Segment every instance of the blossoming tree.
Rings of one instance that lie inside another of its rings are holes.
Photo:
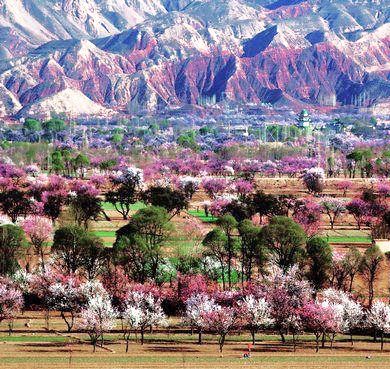
[[[141,344],[144,345],[144,335],[146,328],[166,324],[166,317],[161,306],[161,299],[155,296],[150,292],[130,291],[127,297],[127,307],[124,313],[124,318],[127,326],[137,323],[134,327],[140,329],[141,335]]]
[[[273,321],[271,317],[271,307],[265,298],[256,298],[252,295],[249,295],[244,297],[244,298],[239,305],[239,313],[244,324],[250,331],[252,336],[252,342],[255,346],[255,334],[262,328],[272,325]]]
[[[103,334],[114,327],[114,320],[117,315],[116,311],[112,307],[110,299],[103,295],[98,295],[89,299],[87,306],[80,312],[79,317],[78,327],[88,333],[90,337],[94,353],[96,350],[96,346],[99,339],[101,339],[101,343],[103,346],[104,339]]]
[[[2,279],[0,282],[0,323],[4,320],[8,320],[9,326],[9,333],[13,332],[12,331],[13,320],[15,316],[15,313],[21,310],[23,306],[24,302],[22,292],[18,289],[14,287],[10,280],[6,279]]]
[[[207,322],[205,318],[208,313],[212,312],[216,305],[214,299],[210,298],[207,294],[203,293],[191,295],[185,302],[186,306],[186,311],[184,321],[190,325],[191,329],[196,328],[198,332],[198,344],[202,344],[202,331],[207,327]]]
[[[48,240],[53,230],[53,226],[51,220],[45,217],[34,215],[30,215],[22,221],[21,225],[25,232],[29,237],[37,255],[39,255],[42,269],[46,268],[45,267],[44,256],[44,242]]]
[[[381,336],[381,350],[383,350],[384,342],[384,334],[390,332],[390,306],[382,301],[374,301],[370,310],[367,315],[367,325],[375,329]]]

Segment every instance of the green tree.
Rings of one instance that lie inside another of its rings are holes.
[[[244,202],[247,206],[249,213],[253,215],[259,213],[261,220],[265,216],[270,216],[281,215],[284,211],[284,207],[283,203],[279,200],[277,196],[270,194],[266,194],[261,191],[257,191],[257,192],[246,197],[245,196]]]
[[[53,241],[52,252],[55,253],[66,274],[73,274],[77,271],[81,271],[86,274],[89,278],[93,278],[99,273],[105,253],[103,242],[98,238],[88,233],[81,227],[73,225],[69,225],[60,228],[56,230]]]
[[[56,133],[62,131],[66,129],[66,124],[64,120],[57,118],[53,118],[43,123],[42,126],[44,130],[50,132],[54,132]]]
[[[165,209],[160,207],[150,206],[139,210],[130,220],[128,224],[121,228],[116,233],[116,240],[113,247],[114,261],[123,266],[126,273],[134,280],[143,283],[149,278],[156,280],[158,267],[163,255],[162,247],[168,239],[172,230],[172,225],[169,219],[169,215]]]
[[[264,246],[260,238],[260,232],[261,228],[253,224],[248,218],[239,223],[238,228],[239,233],[240,237],[240,247],[242,267],[241,276],[242,274],[242,284],[243,282],[244,274],[247,281],[251,281],[254,268],[257,267],[258,273],[263,273],[266,264],[268,260],[268,250]]]
[[[79,169],[81,173],[81,177],[84,178],[84,170],[90,163],[90,161],[88,157],[84,154],[81,153],[77,155],[77,156],[74,163],[77,169]]]
[[[212,129],[210,127],[206,126],[202,127],[199,130],[199,134],[203,136],[211,133],[212,131]]]
[[[27,243],[23,229],[17,226],[9,224],[5,224],[0,226],[0,275],[5,276],[10,276],[16,272],[19,267],[18,260],[24,257],[28,248],[28,243]]]
[[[103,171],[107,171],[111,169],[111,168],[117,164],[117,161],[114,159],[109,159],[102,161],[99,165],[99,169]]]
[[[305,252],[304,246],[305,248],[306,236],[304,230],[295,222],[288,217],[280,216],[272,217],[268,226],[263,227],[260,233],[260,236],[263,243],[274,257],[276,263],[285,273],[293,265],[299,261]]]
[[[67,127],[65,121],[61,119],[57,118],[54,118],[42,123],[42,127],[45,132],[44,134],[44,138],[49,141],[50,141],[57,137],[57,134],[62,131],[66,130]]]
[[[351,248],[350,248],[347,254],[345,255],[344,260],[344,266],[349,276],[349,292],[352,292],[352,288],[354,279],[356,275],[359,271],[362,260],[362,256],[359,250],[355,246]]]
[[[81,259],[81,265],[80,265],[84,275],[90,280],[94,279],[103,272],[105,262],[108,254],[103,242],[99,237],[89,234],[85,233],[83,237],[80,240],[80,247],[83,251]]]
[[[41,124],[38,120],[31,118],[26,118],[23,124],[23,129],[27,131],[34,132],[40,131],[42,129],[42,125]]]
[[[110,140],[115,144],[117,144],[123,141],[123,135],[118,133],[114,133],[116,134],[113,134]]]
[[[86,229],[88,229],[88,224],[89,220],[97,220],[98,216],[103,212],[102,204],[102,200],[96,196],[88,193],[80,193],[73,197],[70,202],[72,213],[76,222],[78,226],[82,226]]]
[[[51,170],[53,170],[57,175],[65,169],[65,164],[63,159],[62,154],[60,150],[55,150],[52,154],[52,166]]]
[[[62,150],[62,157],[64,164],[64,174],[68,176],[72,175],[71,174],[72,166],[72,155],[70,151],[66,149],[64,150]]]
[[[357,149],[346,155],[346,159],[350,160],[349,168],[350,176],[350,177],[355,178],[356,173],[356,169],[359,164],[360,166],[363,159],[363,153],[361,150]]]
[[[383,254],[377,245],[374,244],[370,247],[366,249],[361,261],[360,271],[364,280],[367,282],[369,291],[369,306],[371,307],[373,301],[374,295],[374,284],[378,276],[380,269],[381,264],[384,258]]]
[[[174,190],[169,187],[157,186],[152,186],[141,194],[141,198],[145,203],[153,206],[162,207],[166,209],[168,213],[170,213],[172,218],[180,213],[183,209],[187,209],[189,204],[188,196],[185,192],[178,190]]]
[[[105,197],[107,202],[111,203],[115,208],[122,216],[124,220],[127,220],[131,209],[131,205],[137,202],[139,197],[139,191],[141,184],[141,177],[138,175],[128,175],[119,183],[114,180],[111,182],[112,186],[110,190],[106,192]]]
[[[232,267],[233,259],[236,255],[237,250],[238,248],[238,244],[237,240],[234,236],[234,232],[238,225],[238,224],[234,217],[230,215],[225,215],[218,219],[217,224],[223,231],[226,236],[226,241],[225,246],[227,258],[227,272],[229,288],[233,287],[232,286]]]
[[[202,243],[205,248],[204,253],[205,256],[208,256],[218,261],[220,265],[221,269],[221,274],[223,287],[224,290],[226,286],[225,281],[227,258],[226,244],[228,242],[226,234],[219,228],[215,228],[206,235]]]
[[[195,149],[197,147],[196,140],[196,132],[194,131],[188,131],[178,137],[177,142],[179,145],[184,147],[189,148]]]
[[[311,281],[315,289],[319,290],[323,289],[326,283],[329,279],[332,268],[332,252],[331,248],[328,243],[320,238],[312,238],[308,240],[306,247],[308,259],[308,263],[309,269],[307,275],[308,279]]]

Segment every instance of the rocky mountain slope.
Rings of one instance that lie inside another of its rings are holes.
[[[390,11],[387,0],[116,0],[0,0],[0,115],[12,115],[22,108],[19,115],[38,114],[48,105],[39,103],[43,99],[56,109],[74,109],[74,115],[88,111],[74,104],[57,104],[59,93],[66,90],[67,100],[76,101],[69,96],[80,92],[107,110],[91,109],[96,114],[108,113],[112,110],[128,112],[186,103],[195,103],[208,97],[256,103],[265,102],[277,105],[372,106],[376,104],[386,104],[390,97]]]

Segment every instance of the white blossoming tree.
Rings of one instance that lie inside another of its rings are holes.
[[[76,315],[81,309],[85,302],[85,298],[80,287],[80,280],[75,277],[65,277],[64,279],[49,286],[45,298],[45,302],[49,310],[55,310],[60,311],[61,316],[66,324],[69,333],[72,329],[75,321]],[[70,318],[66,315],[69,314]]]
[[[202,334],[203,330],[207,327],[206,314],[211,313],[215,309],[216,305],[214,299],[210,298],[208,295],[203,293],[204,294],[196,294],[192,296],[186,300],[186,313],[184,321],[191,326],[191,329],[195,328],[198,332],[198,344],[202,344]]]
[[[80,312],[78,325],[80,329],[85,330],[89,334],[91,342],[93,346],[93,350],[95,353],[98,340],[101,339],[101,345],[103,346],[104,339],[103,334],[114,327],[117,314],[111,304],[111,301],[104,296],[95,296],[89,300],[87,306]]]
[[[135,291],[131,291],[127,297],[127,307],[123,315],[124,321],[124,326],[131,327],[134,329],[139,329],[141,333],[141,344],[144,345],[144,334],[147,327],[166,325],[166,317],[161,306],[161,299],[156,297],[151,292],[147,293]]]
[[[350,334],[351,342],[353,346],[353,340],[352,333],[353,329],[357,327],[361,324],[363,317],[364,312],[361,304],[353,300],[349,294],[343,291],[334,289],[332,288],[328,288],[322,292],[322,299],[331,303],[339,305],[341,308],[341,318],[340,331]]]
[[[122,327],[126,344],[126,352],[128,352],[129,341],[131,332],[131,330],[136,330],[140,328],[143,318],[143,312],[141,308],[136,306],[130,305],[128,305],[125,310],[122,314],[122,321],[123,323]]]
[[[252,295],[247,295],[240,304],[239,308],[239,312],[240,316],[243,321],[244,325],[247,326],[251,333],[253,345],[255,345],[255,334],[262,328],[272,325],[273,321],[271,317],[271,307],[269,303],[263,298],[256,298]]]
[[[381,350],[383,350],[384,342],[384,334],[390,332],[390,306],[382,301],[375,301],[372,306],[367,315],[367,321],[366,319],[367,326],[372,328],[376,330],[381,336]]]

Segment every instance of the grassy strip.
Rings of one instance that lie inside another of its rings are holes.
[[[115,238],[116,236],[115,231],[92,231],[94,232],[90,232],[94,235],[100,237],[113,237]]]
[[[155,333],[153,334],[145,334],[145,342],[154,343],[170,343],[197,342],[198,338],[197,334],[171,333]],[[69,338],[55,335],[21,335],[13,334],[12,336],[4,335],[0,336],[0,341],[9,342],[43,342],[47,343],[54,342],[69,342]],[[256,340],[261,347],[262,342],[280,342],[280,336],[276,334],[256,334]],[[246,333],[238,335],[231,335],[226,338],[226,342],[235,343],[242,343],[251,342],[251,336]],[[305,334],[298,336],[298,342],[315,343],[315,335]],[[112,334],[108,333],[104,335],[106,343],[108,341],[117,342],[123,339],[122,335],[118,334]],[[201,341],[217,344],[218,336],[210,334],[204,334]],[[354,342],[373,342],[373,338],[369,336],[354,336]],[[350,337],[345,335],[337,335],[335,338],[335,342],[350,342]],[[292,344],[293,339],[290,335],[285,337],[287,342]],[[78,337],[85,340],[89,339],[86,334],[80,334]],[[136,341],[135,333],[130,337],[130,341]],[[390,343],[390,338],[385,337],[383,342]]]
[[[369,243],[371,242],[371,238],[367,237],[320,237],[324,240],[328,242],[337,243],[365,243],[365,242]]]
[[[136,202],[136,203],[131,205],[130,207],[131,211],[137,211],[140,209],[145,207],[145,204],[142,202]],[[103,202],[102,205],[103,209],[106,210],[116,210],[114,205],[108,202]]]
[[[216,222],[218,218],[216,218],[212,216],[206,216],[204,211],[189,210],[188,213],[199,218],[204,222],[208,222],[206,223],[212,222]]]
[[[59,336],[47,336],[29,335],[23,336],[12,335],[8,336],[0,336],[0,341],[9,342],[48,342],[46,343],[55,342],[68,342],[69,340],[68,338]]]

